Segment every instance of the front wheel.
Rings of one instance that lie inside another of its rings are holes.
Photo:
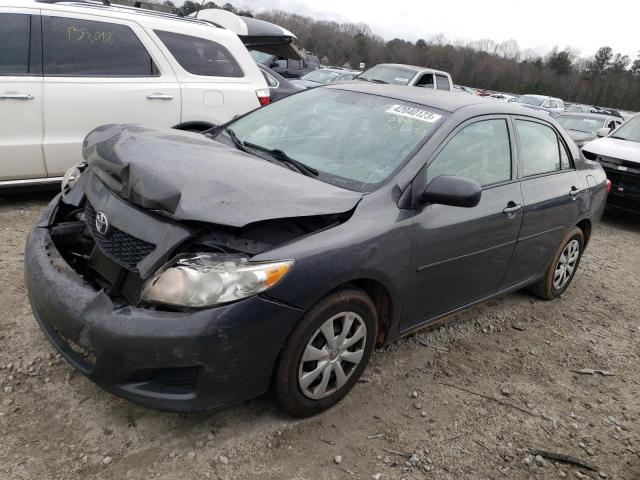
[[[538,283],[529,288],[531,292],[543,299],[550,300],[559,297],[568,287],[576,273],[582,254],[584,246],[584,236],[581,228],[575,227],[569,233],[561,244],[553,260],[549,266],[545,275]]]
[[[306,417],[320,412],[334,405],[348,393],[357,381],[367,364],[373,349],[377,333],[377,315],[372,301],[362,290],[349,288],[329,295],[318,302],[303,318],[291,335],[281,354],[277,368],[275,381],[277,400],[282,409],[294,417]]]

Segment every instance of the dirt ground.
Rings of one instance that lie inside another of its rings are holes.
[[[640,218],[607,213],[586,252],[574,282],[560,300],[545,302],[521,292],[490,302],[458,316],[445,327],[411,336],[375,353],[363,379],[340,405],[312,419],[292,420],[280,412],[268,396],[220,411],[188,415],[163,413],[139,407],[104,392],[59,359],[32,317],[22,278],[23,246],[28,230],[52,194],[31,194],[0,198],[0,480],[9,479],[269,479],[497,479],[600,478],[637,480],[640,474]],[[593,466],[595,470],[548,458],[550,453],[567,455]],[[602,370],[613,375],[574,373],[585,368]],[[536,458],[535,450],[547,451]]]

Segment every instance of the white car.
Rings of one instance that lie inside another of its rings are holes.
[[[608,206],[640,214],[640,113],[617,128],[607,136],[588,143],[582,148],[582,153],[586,159],[600,162],[608,178],[611,182],[611,190],[607,199]],[[605,128],[602,133],[606,133]]]
[[[527,94],[517,97],[515,102],[529,108],[534,109],[552,114],[559,114],[565,111],[564,103],[561,99],[542,95]]]
[[[365,71],[356,77],[356,79],[368,81],[374,83],[392,84],[427,88],[450,91],[454,88],[450,74],[446,72],[423,67],[401,64],[378,64]]]
[[[511,103],[516,101],[517,97],[512,95],[504,94],[500,93],[490,94],[489,98],[492,98],[500,100]]]
[[[68,167],[82,160],[81,146],[84,138],[93,128],[110,123],[134,123],[199,131],[218,125],[269,102],[269,89],[263,76],[236,33],[200,20],[135,8],[104,5],[100,2],[58,2],[50,0],[0,0],[0,187],[59,182]]]

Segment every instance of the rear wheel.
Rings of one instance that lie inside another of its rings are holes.
[[[280,406],[289,414],[296,417],[306,417],[320,412],[334,405],[348,393],[357,381],[367,364],[373,349],[377,332],[377,318],[375,308],[370,298],[360,289],[346,289],[330,295],[319,301],[304,317],[289,338],[279,360],[275,379],[277,400]]]
[[[543,279],[528,289],[541,298],[549,300],[556,298],[562,294],[568,287],[576,273],[580,261],[584,246],[584,236],[581,228],[575,227],[569,233],[561,244]]]

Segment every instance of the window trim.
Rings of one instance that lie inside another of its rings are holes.
[[[576,170],[575,162],[570,150],[567,145],[565,139],[555,127],[554,125],[538,118],[522,116],[523,115],[512,115],[513,129],[517,145],[518,179],[521,180],[525,180],[547,176],[565,173],[569,171]],[[524,176],[524,169],[522,151],[522,142],[520,138],[516,124],[517,120],[540,124],[549,128],[555,133],[560,148],[564,148],[566,154],[569,161],[569,168],[562,168],[562,162],[560,158],[561,169],[549,172],[545,172],[532,175]]]
[[[40,26],[41,24],[42,59],[41,64],[42,76],[46,78],[66,78],[97,79],[101,78],[108,79],[142,79],[157,78],[162,76],[162,71],[159,66],[158,62],[136,30],[133,23],[125,21],[114,21],[109,17],[97,17],[78,14],[74,12],[42,12]],[[128,28],[138,41],[151,60],[157,74],[141,75],[107,75],[103,74],[97,75],[61,74],[45,73],[44,64],[44,17],[53,18],[57,18],[69,20],[74,19],[84,21],[117,25]]]
[[[510,153],[511,179],[486,185],[481,187],[482,191],[499,187],[520,181],[518,167],[514,127],[510,120],[510,116],[505,114],[486,114],[476,116],[465,120],[452,129],[426,160],[413,178],[410,183],[412,209],[420,205],[419,197],[426,187],[425,176],[426,171],[439,154],[449,143],[457,133],[468,126],[484,121],[493,120],[504,120],[506,124],[509,138]]]

